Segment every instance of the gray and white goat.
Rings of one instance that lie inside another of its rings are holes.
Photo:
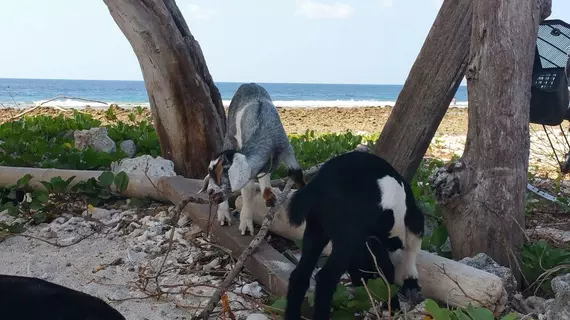
[[[231,226],[231,220],[228,199],[231,193],[240,190],[243,201],[239,229],[243,236],[249,228],[250,235],[254,235],[252,206],[250,204],[255,193],[255,180],[259,180],[260,187],[266,206],[271,207],[276,204],[276,197],[272,191],[270,183],[270,174],[277,169],[281,161],[287,166],[289,176],[299,188],[305,185],[303,174],[282,124],[277,110],[268,92],[262,87],[254,83],[240,85],[230,103],[228,114],[227,128],[223,144],[223,152],[213,157],[209,165],[209,174],[205,177],[203,186],[199,193],[206,191],[213,202],[218,204],[217,217],[222,226],[226,219]]]

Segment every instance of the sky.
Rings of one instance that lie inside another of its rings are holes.
[[[200,43],[209,69],[215,81],[244,82],[349,83],[384,84],[403,84],[441,5],[442,0],[288,0],[277,1],[256,0],[177,0],[176,2],[195,37]],[[129,43],[112,18],[103,0],[19,0],[3,2],[0,12],[0,27],[3,44],[0,51],[0,78],[94,79],[103,80],[143,80],[138,61]],[[570,22],[570,0],[553,0],[553,13],[550,18],[559,18]]]

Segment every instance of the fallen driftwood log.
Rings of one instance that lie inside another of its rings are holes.
[[[417,262],[420,281],[425,296],[448,304],[455,307],[465,307],[470,303],[475,306],[485,306],[495,313],[499,313],[503,311],[507,302],[507,294],[501,280],[498,276],[440,256],[422,250],[418,255]],[[287,203],[286,201],[277,212],[269,231],[291,240],[302,239],[305,224],[297,228],[289,226],[285,210]],[[254,201],[254,221],[259,224],[267,210],[260,194],[256,194]],[[402,268],[396,267],[403,261],[399,250],[392,258],[397,270]],[[242,204],[241,196],[236,199],[236,209],[240,211]],[[330,252],[330,243],[322,252],[327,256]],[[396,284],[402,285],[402,279],[396,274]],[[275,194],[279,194],[279,189],[274,189]],[[288,195],[290,196],[295,192],[293,191]]]
[[[535,235],[541,238],[545,238],[550,239],[556,242],[563,243],[570,243],[570,231],[566,231],[554,228],[537,226],[536,228],[531,229],[527,229],[526,233],[529,237]]]
[[[91,178],[97,179],[104,171],[73,170],[51,169],[23,167],[14,167],[0,166],[0,188],[5,188],[16,183],[21,178],[27,174],[31,174],[32,178],[28,183],[29,187],[35,190],[46,190],[41,181],[49,181],[54,177],[61,177],[64,181],[75,175],[75,178],[70,182],[69,188],[82,181],[86,181]],[[141,198],[148,197],[160,201],[170,201],[161,191],[163,185],[168,177],[147,176],[143,174],[140,175],[129,175],[129,183],[127,189],[120,194],[129,197],[136,197]]]

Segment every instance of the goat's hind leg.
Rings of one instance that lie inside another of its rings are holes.
[[[290,275],[287,296],[287,301],[285,315],[286,320],[292,319],[299,320],[301,315],[301,306],[310,283],[310,279],[317,262],[324,248],[328,244],[328,239],[322,233],[318,227],[314,227],[309,223],[307,223],[303,238],[303,243],[301,259]]]

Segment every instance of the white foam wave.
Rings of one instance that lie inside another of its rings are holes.
[[[0,107],[23,108],[32,107],[40,105],[44,107],[56,107],[78,109],[82,109],[88,106],[92,108],[108,108],[111,104],[115,104],[120,107],[129,109],[139,107],[149,108],[149,102],[103,102],[75,99],[56,99],[54,100],[45,100],[33,101],[33,103],[2,103]],[[300,108],[313,107],[333,107],[348,108],[371,107],[393,107],[396,101],[364,100],[293,100],[287,101],[279,100],[275,100],[274,103],[277,107]],[[450,107],[463,108],[467,107],[467,101],[458,101],[450,104]],[[228,107],[231,100],[223,100],[223,106]]]

